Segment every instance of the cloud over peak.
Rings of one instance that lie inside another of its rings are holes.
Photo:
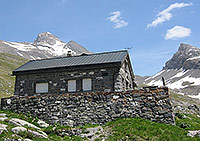
[[[189,3],[176,3],[172,4],[167,8],[157,14],[157,18],[151,23],[147,25],[147,29],[149,27],[156,27],[157,25],[169,20],[173,17],[173,14],[171,12],[172,10],[181,8],[193,5],[191,2]]]
[[[121,12],[119,11],[117,11],[109,13],[109,15],[112,15],[106,19],[108,20],[113,23],[114,23],[114,29],[115,29],[127,26],[128,24],[128,22],[127,22],[123,20],[122,21]]]
[[[190,36],[191,32],[191,30],[192,29],[188,28],[181,26],[176,26],[172,28],[166,31],[168,32],[166,33],[164,39],[165,37],[165,41],[166,40],[170,39],[175,40],[179,38],[182,38]]]

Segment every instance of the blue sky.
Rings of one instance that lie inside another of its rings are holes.
[[[48,31],[60,38],[62,41],[66,42],[73,40],[93,52],[99,52],[119,50],[131,47],[130,52],[133,67],[135,74],[144,76],[147,75],[153,75],[162,69],[166,61],[170,59],[177,50],[180,43],[184,43],[199,47],[200,47],[200,0],[16,0],[0,0],[0,40],[23,42],[33,42],[37,35],[39,33]]]

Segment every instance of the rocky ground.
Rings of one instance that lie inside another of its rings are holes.
[[[189,115],[184,114],[176,113],[176,125],[170,125],[159,123],[153,122],[139,118],[120,118],[114,121],[109,122],[102,126],[89,124],[80,127],[76,127],[62,126],[58,124],[50,125],[44,121],[42,121],[29,115],[19,114],[14,113],[9,111],[0,111],[0,140],[9,141],[32,141],[30,140],[36,141],[40,140],[49,141],[68,141],[75,140],[73,141],[89,140],[93,141],[108,140],[156,140],[175,140],[173,139],[181,140],[185,139],[186,140],[193,140],[195,141],[200,139],[200,120],[197,115],[196,117]]]
[[[171,99],[175,114],[176,112],[180,113],[184,113],[192,115],[196,115],[200,117],[200,99],[196,98],[192,98],[186,95],[177,94],[177,93],[172,90],[170,92],[171,96]]]
[[[31,119],[31,122],[28,122],[25,120],[19,118],[27,118],[27,120],[30,120],[30,117],[23,116],[19,115],[18,118],[14,118],[18,114],[12,114],[12,113],[7,116],[7,114],[5,113],[0,113],[0,139],[4,139],[6,141],[16,140],[21,141],[21,140],[25,141],[36,140],[40,138],[49,140],[53,140],[57,138],[63,139],[65,136],[65,140],[74,140],[80,138],[90,140],[94,140],[97,138],[106,139],[108,135],[110,135],[109,129],[107,128],[103,128],[102,126],[94,125],[87,125],[84,127],[71,128],[69,127],[57,125],[50,125],[47,123],[43,121],[36,118]],[[51,136],[52,133],[56,133],[58,136],[53,135]]]

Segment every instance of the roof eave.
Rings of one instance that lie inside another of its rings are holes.
[[[113,62],[100,64],[96,64],[82,65],[77,66],[63,67],[59,67],[49,68],[39,69],[29,70],[15,71],[15,69],[12,73],[12,75],[15,75],[27,73],[35,73],[40,71],[44,71],[47,72],[45,71],[52,72],[58,71],[71,70],[76,70],[80,68],[81,67],[87,67],[90,66],[96,68],[102,68],[102,65],[107,65],[103,67],[112,67],[108,65],[112,65],[119,66],[120,68],[121,64],[121,60],[120,62]],[[100,67],[95,67],[95,66],[99,66]],[[84,68],[86,69],[88,68]]]

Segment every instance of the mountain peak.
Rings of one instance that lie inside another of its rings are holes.
[[[56,37],[56,36],[49,32],[41,32],[43,33],[39,33],[38,36],[43,37],[41,36],[53,37],[51,36],[55,37]],[[58,37],[57,36],[57,38],[58,38]]]
[[[33,44],[36,45],[40,45],[45,46],[49,44],[49,45],[53,45],[56,44],[56,41],[62,42],[60,39],[51,33],[49,32],[42,32],[44,33],[39,33],[36,39]]]
[[[200,69],[200,49],[196,47],[186,44],[181,43],[179,48],[178,50],[169,61],[166,62],[164,69],[182,69],[186,70],[191,69]]]
[[[188,44],[181,43],[179,47],[178,51],[187,51],[191,49],[195,49],[197,48]]]

